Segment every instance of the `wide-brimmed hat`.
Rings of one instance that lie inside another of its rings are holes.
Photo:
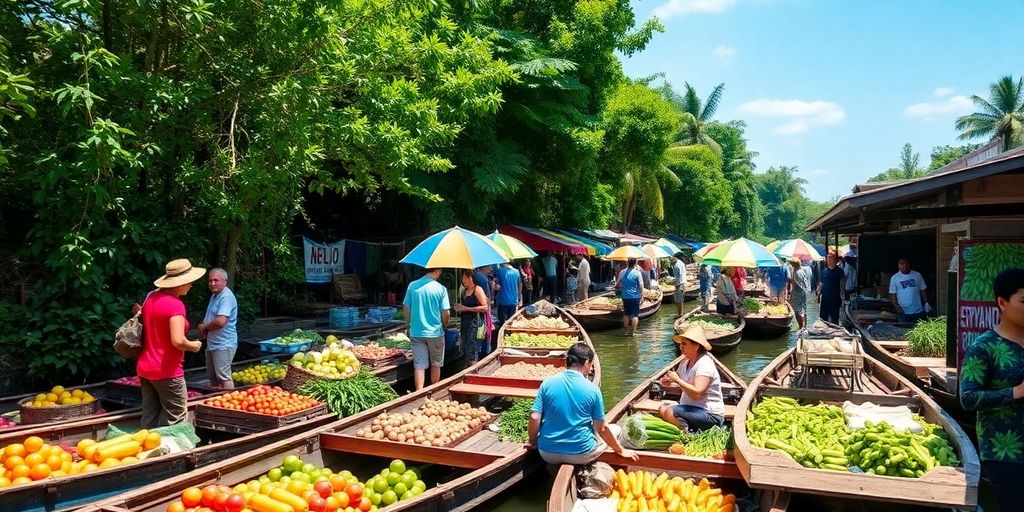
[[[166,264],[165,269],[165,274],[153,282],[157,288],[174,288],[194,281],[200,278],[206,273],[206,269],[193,266],[188,259],[177,259]]]
[[[707,341],[704,328],[700,326],[690,326],[683,333],[674,336],[673,341],[680,344],[685,339],[698,344],[708,350],[709,352],[712,348],[709,342]]]

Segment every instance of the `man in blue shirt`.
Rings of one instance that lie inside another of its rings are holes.
[[[838,257],[834,252],[830,252],[827,256],[827,267],[821,271],[820,277],[820,281],[816,289],[820,305],[819,318],[825,321],[835,324],[839,324],[839,313],[842,300],[841,294],[842,290],[841,283],[844,277],[843,270],[837,267]]]
[[[594,353],[590,345],[580,342],[570,347],[566,355],[567,367],[565,371],[545,379],[540,387],[531,412],[528,430],[529,447],[538,449],[543,460],[550,464],[588,464],[594,461],[609,447],[617,454],[626,459],[637,461],[638,455],[631,450],[624,449],[617,439],[620,428],[616,425],[606,425],[604,419],[604,403],[600,389],[586,377],[592,373]]]
[[[621,295],[623,303],[623,322],[626,337],[634,335],[638,325],[638,319],[644,288],[642,274],[641,270],[637,266],[637,260],[634,258],[629,258],[627,267],[618,275],[618,286],[621,290]]]
[[[411,349],[413,354],[414,382],[416,391],[424,387],[425,371],[429,366],[431,385],[440,381],[440,372],[444,362],[445,340],[445,330],[449,323],[450,305],[447,287],[438,282],[442,269],[427,269],[423,277],[409,284],[403,303],[403,311],[411,341]]]
[[[512,316],[518,308],[521,302],[522,292],[522,279],[518,270],[513,267],[509,262],[501,264],[496,274],[496,278],[498,289],[496,300],[498,317],[497,322],[498,326],[502,325]]]
[[[778,303],[787,301],[786,290],[789,279],[789,265],[784,263],[777,267],[770,267],[767,269],[768,285],[768,294],[770,299]]]
[[[238,346],[237,330],[238,304],[233,292],[227,287],[228,275],[223,268],[213,268],[208,275],[208,285],[212,294],[203,321],[198,327],[201,336],[207,339],[206,368],[212,389],[234,389],[231,373],[231,365]]]

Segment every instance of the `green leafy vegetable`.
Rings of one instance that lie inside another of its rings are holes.
[[[515,400],[511,407],[501,413],[499,421],[499,437],[502,441],[517,442],[524,443],[528,441],[528,429],[529,417],[532,409],[533,401],[529,400]]]
[[[915,357],[944,357],[946,352],[946,318],[942,316],[937,318],[919,321],[915,327],[906,333],[908,355]]]
[[[297,390],[299,394],[305,395],[325,403],[331,412],[335,413],[340,417],[345,417],[358,413],[394,399],[398,397],[397,393],[388,385],[368,371],[364,369],[353,378],[342,380],[329,380],[313,379],[306,382]]]
[[[298,344],[310,342],[314,344],[319,344],[324,343],[324,339],[318,332],[311,330],[296,329],[289,333],[281,336],[276,341],[277,343],[286,344]]]
[[[762,306],[762,302],[752,298],[748,297],[743,299],[741,303],[741,307],[745,310],[752,313],[757,313],[761,310]]]

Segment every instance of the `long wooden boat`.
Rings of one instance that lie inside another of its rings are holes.
[[[711,312],[703,312],[698,309],[694,309],[675,321],[674,328],[676,333],[681,333],[684,329],[683,325],[689,320],[696,319],[703,317],[709,317],[726,319],[737,323],[735,329],[724,331],[719,331],[705,330],[706,339],[712,346],[712,353],[717,356],[725,355],[738,347],[743,338],[743,332],[745,325],[745,320],[741,317],[727,316]]]
[[[595,298],[577,303],[567,310],[583,328],[593,331],[613,329],[622,327],[622,317],[623,311],[621,307],[617,309],[593,309],[589,307]],[[663,303],[660,299],[643,298],[640,307],[639,320],[647,319],[657,313]]]
[[[853,391],[831,387],[850,377],[837,369],[818,370],[804,387],[797,387],[797,355],[794,349],[789,349],[774,360],[753,380],[739,403],[734,421],[735,450],[738,467],[750,487],[785,490],[794,492],[862,500],[893,502],[941,507],[974,507],[977,503],[980,469],[978,456],[965,432],[937,403],[910,381],[873,358],[862,354],[863,370],[851,370],[858,374],[862,389]],[[787,396],[805,403],[829,403],[839,405],[847,401],[858,404],[868,402],[885,406],[907,406],[930,422],[941,426],[946,432],[962,463],[961,467],[937,467],[919,478],[905,478],[805,468],[782,452],[754,447],[747,436],[747,419],[750,411],[761,399],[772,396]]]
[[[339,471],[347,469],[363,480],[377,473],[396,457],[421,470],[429,489],[418,496],[389,506],[392,511],[467,511],[479,506],[543,466],[541,458],[522,443],[506,442],[485,425],[444,447],[418,445],[382,439],[368,439],[359,435],[360,431],[370,429],[377,415],[411,412],[430,400],[453,400],[489,408],[495,412],[506,405],[510,397],[529,398],[535,395],[541,381],[521,382],[526,379],[507,379],[503,382],[496,382],[498,369],[514,361],[549,362],[548,348],[531,349],[526,356],[508,357],[501,347],[476,364],[447,379],[374,408],[305,433],[153,485],[109,499],[84,510],[123,511],[162,511],[188,487],[219,483],[233,485],[255,479],[279,464],[286,455],[298,455],[305,462]],[[580,340],[589,343],[586,333],[562,309],[558,314],[572,321]],[[599,384],[601,363],[595,359],[593,380]],[[499,347],[504,334],[504,325],[499,332]]]
[[[73,509],[138,488],[187,473],[194,470],[238,455],[252,452],[270,443],[298,435],[336,420],[336,415],[324,414],[302,422],[294,423],[253,435],[240,436],[206,431],[199,432],[202,443],[191,450],[149,458],[135,463],[119,465],[90,472],[56,478],[50,478],[16,486],[0,487],[0,508],[6,512],[47,512]],[[10,433],[0,436],[0,447],[22,442],[31,435],[42,437],[47,443],[74,446],[82,439],[104,440],[111,424],[123,430],[133,431],[138,428],[139,413],[103,418],[96,418],[62,425],[45,430]],[[189,402],[190,419],[195,407],[201,400]]]
[[[700,295],[700,285],[698,280],[688,280],[684,293],[684,301],[691,301],[699,299]]]
[[[876,309],[859,309],[855,307],[862,302],[848,302],[843,309],[844,321],[862,336],[864,352],[900,374],[930,395],[939,405],[962,424],[973,429],[976,413],[964,410],[959,401],[957,394],[958,381],[956,368],[948,368],[944,357],[913,357],[901,354],[908,344],[902,336],[913,326],[880,319]]]
[[[794,311],[791,305],[787,302],[782,302],[788,312],[784,315],[769,315],[765,313],[749,313],[744,315],[745,325],[743,329],[743,337],[746,339],[757,339],[761,340],[770,339],[775,339],[785,335],[791,330],[791,325],[795,317]],[[767,300],[762,302],[767,304]]]

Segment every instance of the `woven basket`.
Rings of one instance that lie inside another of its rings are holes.
[[[303,369],[293,365],[289,364],[285,377],[280,386],[285,390],[291,392],[296,392],[298,388],[302,386],[306,381],[311,379],[326,380],[334,380],[338,381],[347,379],[333,379]]]
[[[88,403],[69,405],[58,405],[51,407],[33,407],[28,405],[34,398],[28,398],[19,403],[21,424],[40,424],[66,420],[93,415],[99,402],[98,400],[94,400]]]

